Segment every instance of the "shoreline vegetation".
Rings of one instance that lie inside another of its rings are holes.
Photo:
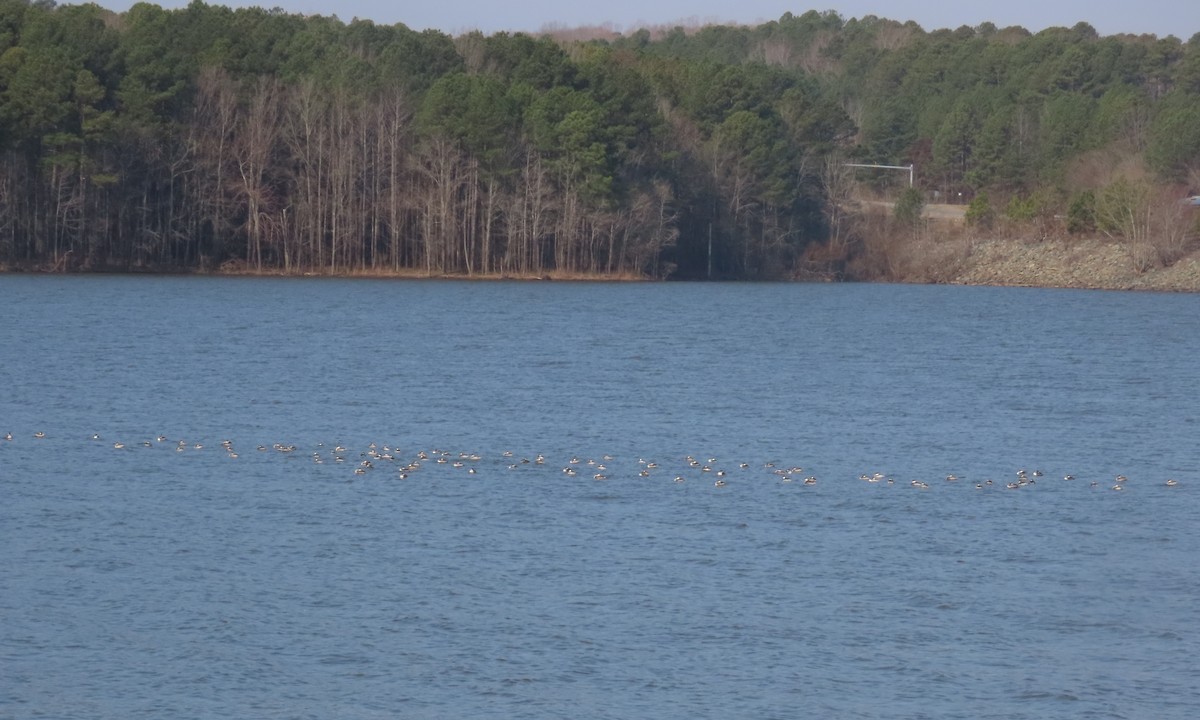
[[[918,204],[915,217],[905,218],[892,200],[853,200],[844,207],[840,221],[853,241],[839,249],[831,243],[812,245],[787,277],[772,277],[771,281],[827,283],[885,283],[1200,293],[1200,246],[1194,235],[1200,209],[1170,207],[1175,221],[1185,229],[1173,243],[1164,242],[1164,235],[1147,236],[1138,240],[1096,233],[1085,236],[1070,234],[1062,217],[1048,216],[1020,220],[988,218],[982,224],[967,205]],[[0,263],[0,274],[86,275],[91,274],[180,275],[216,277],[325,278],[384,280],[446,280],[492,282],[599,282],[608,283],[672,281],[631,272],[575,272],[550,269],[538,273],[442,272],[403,267],[319,268],[257,268],[242,259],[230,259],[218,266],[188,267],[150,266],[82,267],[66,255],[57,265]],[[674,278],[686,281],[707,281],[702,278]],[[725,276],[714,280],[739,280]]]
[[[1033,237],[970,236],[965,233],[935,241],[940,245],[935,253],[918,243],[897,243],[893,249],[906,259],[907,268],[899,274],[874,277],[846,277],[826,266],[809,266],[785,281],[800,282],[889,282],[911,284],[933,284],[1200,293],[1200,251],[1193,251],[1170,265],[1137,271],[1134,254],[1123,244],[1101,237],[1078,239],[1045,239]],[[428,273],[412,269],[370,268],[332,271],[317,269],[294,270],[270,269],[257,270],[239,263],[228,263],[223,267],[208,269],[154,267],[77,269],[60,267],[0,265],[0,274],[83,275],[87,274],[188,275],[213,277],[332,278],[386,280],[456,280],[490,282],[661,282],[635,274],[599,274],[552,272],[537,275]]]
[[[109,275],[226,277],[384,279],[407,280],[460,280],[501,282],[505,281],[524,282],[647,282],[650,278],[626,273],[611,274],[551,271],[526,275],[499,273],[439,273],[410,268],[340,268],[333,270],[326,268],[256,268],[240,263],[227,263],[215,268],[162,267],[152,266],[72,268],[25,265],[0,265],[0,275]]]
[[[1102,35],[1085,22],[1039,31],[993,25],[927,30],[914,23],[813,11],[751,26],[702,24],[630,29],[554,28],[538,34],[422,31],[374,22],[193,2],[174,10],[139,2],[124,12],[44,0],[0,0],[0,270],[19,271],[651,280],[829,280],[1198,289],[1192,268],[1200,242],[1200,205],[1184,205],[1200,186],[1200,36]]]

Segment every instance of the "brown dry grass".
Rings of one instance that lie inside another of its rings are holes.
[[[483,281],[542,281],[637,282],[647,280],[644,276],[626,272],[612,273],[595,273],[549,270],[539,275],[520,275],[508,273],[429,273],[423,270],[407,268],[396,269],[386,268],[356,268],[331,270],[317,268],[289,271],[278,269],[256,269],[227,263],[218,270],[206,274],[225,276],[308,277],[427,280],[440,279]]]

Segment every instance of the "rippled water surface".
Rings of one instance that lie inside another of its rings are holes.
[[[876,285],[459,283],[259,279],[0,276],[0,436],[0,535],[0,717],[25,718],[944,718],[1194,718],[1200,716],[1200,599],[1197,446],[1200,412],[1200,296]]]

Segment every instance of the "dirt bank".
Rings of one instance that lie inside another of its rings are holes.
[[[967,206],[960,204],[946,204],[926,203],[922,208],[921,216],[926,219],[944,221],[965,222]],[[860,205],[877,212],[881,211],[890,214],[894,212],[895,203],[891,201],[871,200],[858,200]]]

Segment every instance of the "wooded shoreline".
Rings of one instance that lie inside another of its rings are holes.
[[[937,268],[935,273],[911,272],[907,275],[866,278],[846,278],[829,271],[805,273],[782,282],[945,284],[1008,287],[1025,287],[1190,293],[1200,293],[1200,250],[1166,267],[1137,272],[1131,266],[1128,250],[1120,244],[1102,239],[1036,241],[1026,238],[970,238],[945,241],[942,256],[927,259],[926,267]],[[660,280],[626,274],[597,275],[551,272],[539,275],[472,274],[427,274],[414,270],[301,271],[257,270],[245,267],[204,270],[185,268],[129,268],[55,269],[43,266],[0,265],[0,275],[113,275],[392,280],[408,281],[553,282],[638,283],[643,282],[705,282],[701,280]]]
[[[1104,236],[1127,244],[1138,273],[1170,266],[1200,243],[1200,227],[1178,202],[1200,190],[1200,33],[1190,38],[1099,34],[1087,22],[1037,32],[991,24],[928,31],[914,23],[813,11],[752,26],[701,25],[615,33],[450,34],[259,8],[232,8],[196,1],[176,10],[139,2],[125,12],[33,0],[0,0],[0,266],[32,269],[346,275],[788,280],[796,277],[943,282],[950,273],[920,266],[946,249],[905,247],[932,243],[913,204],[958,202],[972,231],[987,237],[995,224],[1054,227],[1036,238]],[[850,209],[859,197],[894,203],[897,224]]]
[[[161,276],[319,278],[420,280],[449,280],[538,282],[559,281],[640,282],[652,281],[651,278],[625,273],[597,274],[551,270],[539,274],[475,273],[428,273],[419,269],[407,268],[394,269],[380,268],[345,269],[300,268],[289,271],[277,268],[258,269],[239,263],[212,268],[195,268],[178,266],[98,267],[77,268],[34,264],[11,264],[0,264],[0,274],[15,275],[50,275],[73,276],[98,275]]]

